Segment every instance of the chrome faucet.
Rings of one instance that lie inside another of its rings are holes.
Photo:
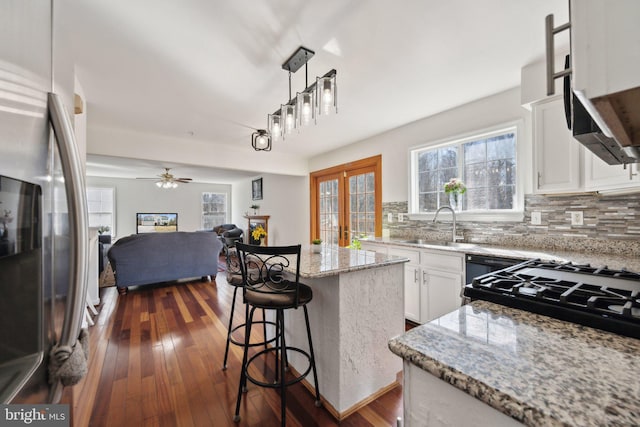
[[[465,236],[458,236],[456,230],[457,232],[456,218],[455,211],[449,206],[441,206],[435,213],[435,215],[433,219],[433,223],[437,223],[436,222],[439,212],[443,210],[443,209],[447,209],[451,211],[453,224],[452,225],[452,242],[455,242],[454,243],[458,240],[463,240]]]

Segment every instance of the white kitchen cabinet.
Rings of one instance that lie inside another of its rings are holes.
[[[596,191],[621,190],[640,186],[640,177],[638,173],[638,164],[632,164],[626,165],[626,168],[621,165],[609,165],[588,150],[584,150],[584,182],[586,191]]]
[[[640,87],[640,2],[636,0],[571,0],[571,11],[572,79],[573,89],[591,99],[605,95]]]
[[[464,254],[431,250],[422,250],[420,254],[421,275],[420,298],[420,323],[425,323],[461,307],[461,293],[464,283]]]
[[[388,250],[388,254],[408,258],[409,262],[405,263],[404,284],[404,302],[405,318],[418,323],[421,321],[420,310],[421,299],[420,294],[421,275],[420,258],[420,251],[418,250],[391,246]]]
[[[573,137],[566,124],[563,101],[561,96],[554,96],[533,105],[534,137],[534,150],[535,156],[534,169],[535,173],[534,180],[537,193],[561,193],[582,191],[581,172],[582,154],[582,147]]]
[[[421,249],[398,245],[394,245],[365,241],[361,241],[362,250],[369,250],[410,259],[404,266],[404,300],[405,318],[417,323],[425,323],[452,311],[461,306],[461,291],[464,284],[464,254],[455,252]]]
[[[387,254],[388,252],[388,245],[381,243],[379,243],[363,240],[360,241],[362,250],[378,252],[380,253]]]

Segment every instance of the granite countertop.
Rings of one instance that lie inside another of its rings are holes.
[[[394,353],[517,420],[532,426],[624,426],[640,424],[640,340],[635,339],[484,301],[475,301],[439,318],[415,328],[389,342],[389,348]]]
[[[336,245],[322,245],[321,253],[314,253],[309,245],[303,246],[301,251],[300,274],[300,278],[317,278],[331,276],[353,271],[375,268],[408,262],[407,258],[396,257],[369,251],[346,248],[340,247]],[[292,263],[288,271],[295,273],[295,263]]]
[[[504,257],[527,260],[528,259],[540,259],[545,261],[572,262],[578,264],[589,264],[595,267],[608,267],[612,269],[625,269],[636,272],[640,272],[640,257],[619,255],[604,252],[602,247],[597,242],[593,242],[593,247],[588,239],[583,240],[579,250],[558,250],[543,248],[523,248],[481,243],[463,243],[451,246],[447,246],[444,242],[433,244],[421,244],[404,242],[400,239],[384,238],[367,238],[362,241],[422,249],[427,249],[481,255]]]

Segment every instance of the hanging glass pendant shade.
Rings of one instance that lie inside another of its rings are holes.
[[[297,126],[306,126],[310,124],[314,121],[316,116],[315,112],[314,95],[314,91],[308,92],[302,92],[297,94],[297,101],[296,103],[298,107],[297,111],[298,115],[297,120]]]
[[[280,114],[268,114],[268,130],[270,134],[273,141],[279,141],[282,136],[283,129],[282,127]]]
[[[271,136],[266,130],[260,129],[252,134],[252,147],[257,151],[271,151]]]
[[[336,73],[334,72],[322,77],[317,77],[316,82],[316,96],[317,110],[319,115],[327,115],[334,112],[337,113],[337,98]]]
[[[292,133],[296,126],[295,111],[295,105],[290,104],[286,104],[281,106],[281,116],[283,120],[283,134],[288,135]]]

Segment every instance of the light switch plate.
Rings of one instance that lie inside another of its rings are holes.
[[[537,211],[532,211],[531,214],[531,224],[534,225],[541,225],[541,212]]]

